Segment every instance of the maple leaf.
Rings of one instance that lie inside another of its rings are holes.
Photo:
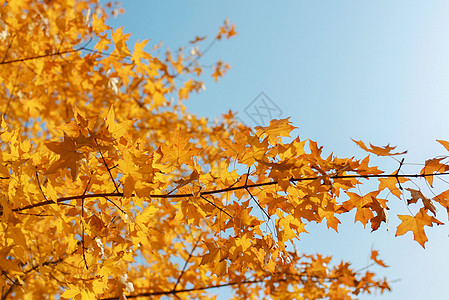
[[[425,161],[425,165],[420,174],[422,175],[427,174],[439,173],[443,173],[449,170],[449,166],[441,163],[441,160],[445,159],[448,157],[445,157],[441,158],[436,158]],[[430,186],[433,186],[433,177],[435,176],[426,176],[425,179],[429,182]]]
[[[446,148],[446,150],[448,150],[449,152],[449,143],[448,141],[440,140],[435,140],[438,142]]]
[[[198,180],[199,176],[198,172],[195,169],[189,176],[188,178],[184,179],[183,178],[174,182],[176,185],[176,187],[172,190],[169,192],[169,194],[178,189],[184,186],[197,180]]]
[[[230,65],[226,63],[225,63],[220,60],[220,62],[219,60],[214,68],[214,71],[212,75],[213,79],[214,77],[215,82],[217,82],[219,77],[223,76],[228,69],[230,69]]]
[[[370,259],[371,259],[377,264],[381,266],[386,268],[387,267],[388,267],[382,260],[378,258],[379,254],[380,253],[376,250],[372,250],[371,252],[371,256]]]
[[[369,156],[366,156],[358,165],[357,169],[357,173],[360,175],[371,174],[381,174],[384,172],[380,170],[379,170],[377,166],[369,167]]]
[[[266,136],[271,144],[275,144],[279,139],[281,137],[289,137],[291,131],[297,127],[292,126],[288,118],[284,119],[274,119],[270,121],[270,125],[265,127],[259,126],[255,127],[256,131],[256,135],[260,138]]]
[[[408,204],[417,203],[418,200],[421,200],[425,208],[429,210],[436,216],[436,208],[431,199],[428,198],[424,195],[423,195],[421,191],[409,188],[405,189],[408,190],[411,194],[412,198],[408,200],[407,201]]]
[[[387,227],[387,231],[389,230],[388,223],[389,219],[388,218],[388,210],[384,208],[383,208],[379,210],[376,210],[377,215],[370,219],[372,231],[376,231],[380,226],[382,222],[385,222]]]
[[[448,220],[449,218],[449,190],[447,190],[432,198],[446,209],[448,216]]]
[[[385,189],[386,188],[394,195],[399,198],[401,198],[402,193],[400,189],[396,186],[396,184],[403,183],[407,181],[409,181],[409,179],[402,177],[387,177],[385,178],[379,178],[379,186],[378,190],[381,191]],[[390,175],[396,175],[396,171],[394,173]]]
[[[78,295],[81,294],[81,290],[76,286],[72,284],[68,284],[69,289],[66,289],[61,295],[61,297],[66,298],[74,298]]]
[[[172,164],[180,165],[185,164],[189,165],[193,165],[192,157],[199,153],[200,149],[196,148],[189,142],[190,138],[189,137],[185,137],[181,130],[177,130],[173,135],[170,143],[168,143],[161,145],[161,150],[163,154],[162,162],[168,162]]]
[[[104,24],[104,21],[95,14],[92,17],[92,26],[94,31],[98,33],[104,32],[105,31],[110,29],[112,28]],[[102,50],[101,48],[100,50]]]
[[[401,155],[407,153],[407,151],[394,153],[390,152],[396,148],[396,146],[392,147],[388,145],[383,147],[375,146],[371,145],[370,143],[371,149],[370,149],[361,141],[357,141],[353,139],[352,139],[359,147],[368,152],[375,154],[379,156],[390,156]]]
[[[326,218],[326,223],[328,228],[331,228],[338,232],[338,226],[341,222],[340,221],[335,215],[338,206],[332,203],[331,203],[326,206],[327,207],[322,207],[318,208],[318,215],[322,218]]]
[[[65,135],[63,142],[46,142],[45,144],[47,148],[56,153],[60,155],[60,157],[57,161],[53,162],[47,171],[47,174],[55,173],[62,168],[70,168],[71,172],[72,179],[75,180],[80,172],[80,166],[84,156],[83,154],[77,151],[77,147],[73,139]]]
[[[194,44],[202,41],[206,39],[206,36],[201,37],[197,36],[196,36],[194,40],[188,42],[191,44]]]
[[[180,89],[178,93],[179,97],[179,99],[187,99],[190,93],[194,88],[195,87],[194,82],[194,81],[190,79],[186,83],[185,81],[184,87]]]
[[[113,107],[111,106],[108,113],[106,120],[106,124],[108,128],[108,130],[112,135],[114,138],[118,139],[123,136],[129,131],[132,126],[134,122],[131,120],[127,120],[120,123],[115,122],[115,113]]]
[[[209,252],[202,256],[202,259],[200,265],[208,264],[211,263],[215,263],[224,261],[227,257],[228,256],[228,252],[225,246],[224,245],[220,246],[215,243],[207,243],[205,242],[206,245],[209,251]],[[219,269],[221,272],[223,266],[220,266]]]
[[[275,222],[277,226],[276,227],[278,233],[278,237],[280,241],[283,241],[292,240],[297,237],[297,233],[304,232],[308,232],[304,229],[305,224],[295,218],[291,215],[288,215],[284,216],[278,211],[276,212],[279,217]]]
[[[402,235],[409,231],[413,231],[414,239],[425,249],[425,244],[428,240],[424,230],[424,226],[428,226],[432,227],[434,223],[438,225],[442,225],[443,223],[431,216],[427,215],[427,208],[421,208],[419,212],[415,216],[403,215],[397,215],[402,220],[401,224],[397,227],[396,236]]]
[[[19,271],[19,265],[17,261],[12,259],[7,259],[11,257],[11,253],[10,253],[14,246],[10,245],[12,246],[4,246],[0,248],[0,271],[1,269],[3,274],[3,270],[14,271]]]
[[[134,47],[134,51],[132,55],[132,58],[134,62],[139,63],[142,58],[146,58],[148,56],[146,52],[143,51],[144,46],[145,47],[149,40],[145,40],[141,42],[136,42],[135,46]]]
[[[130,55],[129,51],[126,45],[126,42],[129,38],[130,34],[123,34],[123,27],[121,27],[112,32],[112,38],[115,44],[116,49],[120,55]]]
[[[357,209],[355,217],[355,222],[359,221],[360,222],[364,225],[364,228],[370,219],[371,220],[374,216],[374,215],[371,209],[367,207],[362,207]]]
[[[379,193],[379,191],[373,191],[363,196],[361,196],[355,193],[351,192],[346,192],[346,193],[350,198],[350,200],[348,200],[342,203],[342,206],[349,211],[350,210],[354,208],[362,208],[366,206],[367,206],[375,201],[377,196]]]

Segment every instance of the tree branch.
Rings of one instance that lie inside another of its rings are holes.
[[[196,241],[192,249],[189,254],[189,256],[185,262],[185,263],[181,272],[173,288],[173,291],[175,291],[182,277],[186,270],[186,268],[193,254],[193,253],[197,247],[199,242],[201,238],[201,234]]]
[[[186,293],[211,289],[238,285],[249,284],[260,283],[265,281],[265,278],[261,279],[255,280],[250,280],[238,282],[234,282],[223,284],[214,285],[210,286],[193,288],[189,289],[174,290],[168,291],[161,291],[141,293],[132,295],[126,296],[127,299],[142,297],[148,297],[166,295],[175,295],[181,293]],[[117,297],[112,297],[108,298],[102,298],[99,300],[118,300],[121,298]],[[282,281],[286,281],[286,279],[282,279],[284,280],[279,280]]]
[[[114,56],[123,59],[129,58],[126,56],[115,55],[111,53],[106,53],[92,49],[86,47],[92,42],[92,38],[90,38],[90,40],[86,42],[86,44],[85,45],[78,48],[65,50],[63,51],[58,50],[58,51],[51,53],[37,55],[33,56],[10,60],[5,61],[6,55],[3,60],[3,61],[0,62],[0,65],[10,64],[19,62],[23,62],[31,60],[39,59],[44,58],[56,56],[60,56],[60,55],[78,52],[85,51],[92,53],[95,53],[100,55],[109,56]]]
[[[195,194],[190,193],[182,194],[151,194],[147,197],[154,198],[186,198],[223,193],[232,191],[257,187],[269,186],[278,184],[278,181],[272,181],[263,183],[247,184],[240,186],[234,186],[227,188],[206,191]],[[449,175],[449,172],[442,172],[444,173],[414,174],[404,174],[400,175],[396,174],[383,174],[361,175],[343,175],[329,176],[328,179],[366,178],[364,179],[373,178],[423,178],[431,176],[438,176]],[[78,199],[96,198],[103,197],[122,197],[125,195],[121,192],[113,192],[111,193],[85,194],[58,198],[56,202],[57,203]],[[53,201],[43,201],[34,204],[12,209],[13,213],[56,203]],[[291,184],[292,183],[317,180],[322,178],[322,176],[318,177],[296,178],[290,179]]]
[[[233,282],[208,286],[202,287],[196,287],[188,289],[173,290],[167,291],[161,291],[147,292],[126,296],[127,299],[142,297],[147,297],[169,295],[175,295],[181,293],[187,293],[200,291],[231,286],[251,284],[260,283],[266,282],[268,278],[273,276],[273,274],[257,279],[251,280],[246,280],[237,282]],[[276,278],[276,282],[285,282],[290,280],[293,278],[298,280],[302,282],[308,278],[319,279],[323,279],[327,281],[331,281],[337,279],[342,276],[321,276],[311,275],[304,273],[300,273],[296,274],[292,273],[284,273],[280,274],[277,274],[282,276],[282,278]],[[119,297],[110,297],[108,298],[102,298],[99,300],[119,300]]]

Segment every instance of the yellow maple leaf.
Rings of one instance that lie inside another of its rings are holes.
[[[172,137],[171,143],[166,143],[161,145],[161,150],[163,154],[162,162],[168,162],[171,164],[180,165],[185,164],[189,165],[193,165],[192,157],[199,153],[200,149],[196,148],[189,142],[190,138],[186,136],[179,129]]]
[[[81,293],[81,290],[77,287],[74,285],[69,283],[68,285],[69,289],[65,290],[64,293],[61,294],[61,297],[71,299],[69,298],[74,298]]]
[[[123,34],[123,27],[119,27],[121,28],[117,28],[113,33],[112,31],[112,38],[115,44],[116,49],[119,53],[121,55],[130,55],[130,53],[127,47],[126,42],[129,38],[130,34]]]
[[[127,120],[120,123],[115,122],[115,113],[113,107],[111,106],[107,115],[106,122],[106,124],[108,128],[108,130],[112,135],[115,139],[118,139],[126,134],[130,129],[133,125],[134,121],[130,120]]]
[[[278,141],[280,137],[289,137],[292,130],[297,127],[292,126],[288,118],[284,119],[279,119],[281,120],[274,119],[270,121],[270,125],[266,127],[259,126],[255,127],[257,136],[260,138],[267,137],[270,143],[274,144]]]

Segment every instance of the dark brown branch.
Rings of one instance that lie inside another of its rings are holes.
[[[85,48],[84,46],[79,48],[61,51],[56,52],[47,54],[43,54],[30,57],[21,58],[17,59],[4,61],[0,62],[0,65],[9,64],[14,63],[21,62],[43,58],[57,56],[65,54],[77,52],[85,50]]]
[[[36,265],[25,271],[23,271],[23,275],[21,275],[21,279],[22,281],[26,281],[33,271],[37,271],[40,267],[45,266],[49,266],[56,265],[63,262],[64,261],[66,257],[60,257],[59,259],[51,261],[46,261],[42,264]],[[8,294],[10,294],[15,286],[20,285],[22,285],[12,280],[2,272],[2,276],[3,275],[12,281],[13,284],[9,286],[9,288],[6,293],[2,295],[2,300],[7,298]],[[70,255],[71,255],[75,254],[77,250],[76,250],[69,254]]]
[[[193,253],[197,247],[199,242],[201,238],[201,234],[196,241],[192,249],[189,254],[189,256],[185,262],[185,263],[181,272],[173,288],[173,291],[175,291],[182,277],[186,270],[186,268],[193,254]]]
[[[41,193],[46,201],[49,201],[44,192],[40,183],[39,178],[37,170],[35,173],[36,177],[36,180],[38,184],[39,189],[41,192]]]
[[[3,294],[3,291],[6,286],[5,285],[2,289],[2,295],[1,300],[5,300],[7,299],[9,294],[12,293],[14,287],[21,284],[19,282],[11,278],[7,272],[6,271],[2,271],[1,274],[3,276],[13,283],[10,285],[9,286],[5,292]]]
[[[89,270],[87,262],[85,255],[85,249],[86,251],[85,242],[85,230],[84,221],[85,223],[84,216],[84,203],[85,199],[83,198],[82,197],[81,212],[81,216],[82,234],[81,238],[82,244],[82,254],[86,269],[87,270]],[[83,193],[84,196],[87,191],[91,181],[91,178],[89,178],[89,180],[87,184]]]
[[[257,205],[262,212],[267,216],[268,220],[272,219],[271,218],[265,209],[263,209],[259,202],[252,194],[248,188],[246,188],[246,190],[249,194],[251,198]]]
[[[403,157],[400,163],[399,167],[396,173],[395,172],[396,177],[395,175],[400,190],[404,190],[403,189],[399,180],[399,177],[398,177],[400,170],[403,165],[404,161],[404,159]]]
[[[218,206],[214,203],[206,198],[202,195],[199,196],[210,204],[217,208],[218,209],[222,212],[229,216],[231,218],[233,217],[223,209]]]
[[[210,286],[193,288],[189,289],[174,290],[168,291],[160,291],[143,293],[132,295],[126,296],[127,299],[142,297],[148,297],[166,295],[175,295],[181,293],[187,293],[191,292],[207,290],[216,288],[220,288],[230,286],[240,285],[247,284],[261,283],[265,281],[265,277],[264,279],[252,280],[242,281],[238,282],[234,282],[223,284],[214,285]],[[112,297],[108,298],[101,298],[101,300],[118,300],[121,298],[117,297]],[[286,281],[286,279],[282,279],[278,281]]]
[[[202,287],[196,287],[188,289],[173,290],[167,291],[159,291],[142,293],[126,296],[127,299],[142,297],[147,297],[167,295],[175,295],[181,293],[185,293],[201,291],[218,288],[233,286],[251,284],[267,282],[265,281],[274,274],[269,275],[258,279],[250,280],[246,280],[237,282],[233,282],[208,286]],[[302,282],[308,278],[317,279],[323,279],[327,281],[331,281],[337,279],[342,276],[322,276],[312,275],[305,273],[282,273],[280,278],[276,279],[276,282],[283,282],[288,281],[294,279],[298,280]],[[111,297],[109,298],[102,298],[99,300],[119,300],[119,297]]]
[[[15,38],[15,34],[11,39],[10,43],[9,43],[4,55],[2,60],[2,64],[6,59],[7,55],[10,49]]]
[[[199,196],[210,195],[257,187],[269,186],[278,184],[278,181],[272,181],[270,182],[249,184],[241,186],[235,186],[221,189],[202,192],[198,194],[193,194],[189,193],[185,194],[151,194],[147,197],[154,198],[189,198]],[[419,174],[404,174],[400,175],[392,174],[383,174],[361,175],[347,175],[329,176],[330,179],[366,178],[364,179],[373,178],[423,178],[431,176],[438,176],[449,175],[449,172],[445,172],[441,173]],[[122,197],[125,195],[120,192],[114,192],[111,193],[85,194],[58,198],[56,202],[59,203],[72,200],[79,199],[106,197]],[[17,212],[47,205],[54,204],[54,201],[43,201],[34,204],[12,209],[13,212]],[[291,179],[290,182],[292,183],[317,180],[322,178],[322,176],[318,177],[298,178]]]
[[[268,213],[262,208],[259,202],[252,194],[248,188],[245,188],[245,189],[248,193],[253,201],[257,204],[260,210],[267,216],[268,220],[270,220],[270,217]],[[246,175],[245,184],[243,185],[247,186],[248,179],[250,174],[250,167],[249,167]]]
[[[103,162],[108,172],[113,183],[115,187],[115,191],[118,192],[119,192],[118,186],[114,179],[113,174],[112,176],[111,170],[108,165],[105,159],[97,141],[97,139],[94,139],[95,142],[98,148],[98,150],[101,156]]]
[[[61,51],[57,51],[52,53],[42,54],[29,57],[22,58],[10,60],[4,61],[6,60],[0,61],[0,65],[9,64],[20,62],[24,62],[26,61],[44,58],[56,56],[60,56],[66,54],[84,51],[101,55],[108,56],[114,56],[123,59],[127,58],[126,56],[122,56],[116,55],[110,53],[106,53],[92,49],[86,47],[92,42],[92,37],[85,45],[78,48],[65,50]]]
[[[114,202],[108,198],[106,196],[105,198],[106,200],[112,204],[120,211],[124,214],[126,215],[126,212]]]

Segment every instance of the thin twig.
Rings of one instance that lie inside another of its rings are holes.
[[[96,138],[94,140],[98,148],[98,150],[101,156],[103,162],[109,174],[111,179],[114,184],[115,188],[115,191],[119,192],[118,187],[111,172],[111,169],[109,168],[107,163],[104,157]]]
[[[222,212],[229,216],[231,218],[233,217],[223,209],[218,206],[214,203],[206,198],[202,195],[199,196],[210,204],[217,208],[218,209]]]
[[[270,216],[269,215],[261,206],[259,202],[252,194],[248,188],[245,188],[245,189],[249,194],[251,198],[258,206],[263,213],[267,216],[268,220],[270,220]],[[247,186],[247,182],[249,177],[250,171],[250,167],[249,167],[246,175],[245,186]]]
[[[24,62],[26,61],[44,58],[56,56],[60,56],[64,54],[74,53],[76,52],[87,51],[91,53],[94,53],[99,54],[105,56],[112,56],[117,57],[121,59],[125,59],[129,57],[125,56],[122,56],[109,53],[102,52],[92,49],[86,47],[92,42],[92,38],[90,38],[90,40],[84,45],[78,48],[73,49],[69,49],[62,51],[57,51],[52,53],[36,55],[34,56],[10,60],[0,62],[0,65],[9,64],[20,62]]]
[[[43,196],[46,201],[49,201],[46,196],[45,193],[44,193],[39,180],[39,176],[37,171],[35,172],[36,178],[36,180],[38,184],[38,186]]]
[[[89,269],[85,255],[85,249],[86,251],[85,244],[85,237],[84,239],[85,234],[84,217],[84,203],[85,199],[83,198],[82,197],[81,211],[81,215],[82,235],[81,239],[82,243],[82,254],[86,269],[87,270]],[[87,190],[91,181],[91,178],[89,178],[89,180],[83,193],[84,196],[86,192],[87,192]]]
[[[215,37],[210,44],[206,47],[202,53],[200,53],[189,63],[182,69],[187,70],[207,53],[213,46],[217,41],[218,40],[217,37]],[[173,78],[175,78],[181,74],[179,73],[173,75],[172,74]]]
[[[398,175],[402,166],[404,162],[404,159],[406,158],[402,158],[402,161],[401,159],[399,167],[398,169],[395,175],[396,175],[396,179],[399,186],[399,189],[402,190],[403,190],[403,189],[399,180]]]
[[[124,214],[126,214],[126,212],[114,202],[107,197],[104,197],[106,200],[112,204],[119,210]]]
[[[10,49],[15,38],[15,34],[11,39],[10,43],[9,43],[7,48],[3,57],[2,62],[4,62]]]
[[[185,263],[181,272],[177,279],[177,280],[173,288],[173,291],[175,291],[181,279],[181,278],[185,272],[187,266],[191,258],[193,253],[197,247],[199,242],[201,238],[201,234],[196,241],[192,249],[189,254],[189,256],[185,262]]]

